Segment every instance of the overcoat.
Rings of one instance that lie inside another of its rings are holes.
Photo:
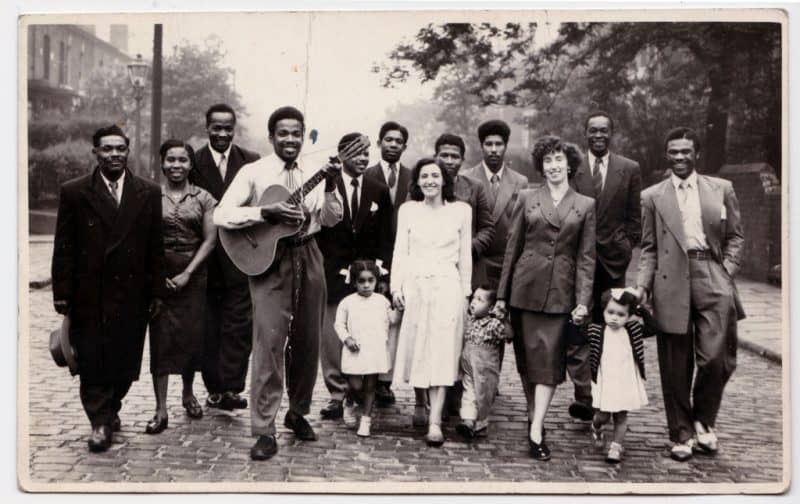
[[[689,327],[691,308],[691,289],[688,253],[680,209],[673,181],[669,177],[642,192],[642,232],[641,251],[637,284],[652,294],[654,318],[665,333],[685,334]],[[731,182],[724,179],[698,174],[697,179],[703,230],[714,259],[722,266],[730,278],[739,319],[745,316],[733,278],[740,266],[744,243],[739,207]]]
[[[521,191],[511,221],[511,227],[498,289],[498,298],[507,300],[509,306],[524,310],[554,314],[563,314],[571,312],[577,304],[590,306],[595,268],[595,207],[594,200],[569,188],[557,208],[553,204],[548,188],[543,185],[538,187]]]
[[[80,377],[83,383],[98,384],[139,379],[150,301],[165,292],[161,191],[158,185],[126,171],[120,203],[117,207],[97,168],[92,173],[66,182],[61,188],[52,262],[53,299],[69,301],[71,324],[70,337],[76,349]]]

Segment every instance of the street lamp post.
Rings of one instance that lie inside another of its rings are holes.
[[[136,119],[135,140],[136,146],[135,150],[134,169],[135,173],[141,175],[140,171],[141,155],[141,106],[144,95],[145,84],[148,76],[149,67],[142,59],[141,54],[137,54],[136,60],[127,65],[128,74],[134,91],[134,97],[136,101]]]

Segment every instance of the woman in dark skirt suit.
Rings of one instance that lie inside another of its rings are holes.
[[[150,368],[153,378],[156,400],[156,414],[146,425],[147,434],[158,434],[168,427],[166,400],[169,374],[181,374],[183,379],[182,403],[189,417],[201,419],[203,412],[192,390],[195,371],[200,368],[203,348],[207,275],[205,262],[216,243],[216,228],[211,220],[216,201],[208,192],[188,182],[188,174],[195,165],[194,151],[190,145],[177,140],[167,140],[160,148],[162,168],[166,181],[162,187],[162,207],[167,295],[161,310],[150,324]]]
[[[548,461],[550,454],[544,438],[544,419],[556,387],[565,380],[567,336],[565,331],[570,318],[576,324],[582,324],[588,316],[595,268],[595,200],[579,194],[569,187],[568,181],[581,163],[580,153],[575,146],[561,141],[558,137],[546,136],[537,141],[533,150],[534,167],[544,176],[545,183],[538,187],[521,191],[514,210],[497,296],[496,311],[502,316],[509,306],[514,334],[514,346],[517,368],[522,380],[530,420],[529,443],[531,457]]]

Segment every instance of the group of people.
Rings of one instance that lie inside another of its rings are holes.
[[[368,139],[359,131],[343,136],[334,157],[321,167],[307,165],[301,153],[306,133],[304,115],[294,107],[279,107],[268,119],[268,138],[275,152],[263,158],[233,143],[237,114],[222,103],[206,111],[207,145],[196,151],[185,141],[167,140],[160,149],[164,182],[161,188],[127,170],[128,138],[117,125],[98,130],[92,138],[97,165],[92,173],[65,183],[61,190],[52,271],[55,309],[71,319],[70,337],[77,353],[81,401],[92,425],[88,449],[104,452],[121,426],[119,414],[123,398],[140,371],[146,328],[150,327],[150,363],[157,409],[145,431],[156,435],[168,427],[167,399],[168,375],[183,376],[182,404],[190,418],[201,418],[204,412],[193,391],[194,373],[199,370],[208,393],[205,407],[227,410],[250,408],[253,460],[267,460],[277,453],[276,422],[285,382],[289,405],[283,424],[304,442],[317,439],[308,416],[319,364],[331,399],[320,412],[322,420],[342,420],[362,437],[372,434],[374,408],[394,404],[393,381],[408,383],[414,388],[413,426],[427,427],[426,444],[439,447],[446,438],[441,426],[445,415],[460,415],[456,431],[466,440],[487,436],[506,342],[511,341],[530,420],[527,438],[531,458],[550,459],[544,422],[556,388],[569,375],[575,389],[569,415],[588,424],[592,442],[607,449],[608,462],[621,461],[628,412],[646,405],[643,337],[655,334],[672,458],[685,461],[697,450],[713,453],[719,449],[714,427],[724,387],[736,366],[736,321],[744,316],[733,279],[741,260],[743,241],[737,201],[731,183],[695,172],[701,140],[691,128],[674,128],[663,141],[669,176],[642,192],[639,164],[610,150],[615,125],[608,112],[594,112],[585,119],[587,152],[554,136],[541,137],[533,146],[532,163],[545,182],[534,185],[504,162],[511,131],[505,121],[491,120],[478,126],[483,162],[462,171],[466,147],[463,138],[446,132],[433,142],[433,153],[409,169],[401,161],[410,132],[393,120],[382,125],[377,138],[381,159],[370,167]],[[279,241],[274,260],[265,272],[251,277],[240,272],[218,240],[218,228],[237,230],[273,223],[296,225],[300,231]],[[262,193],[276,185],[300,195],[298,200],[259,204]],[[625,274],[637,244],[642,250],[636,285],[625,286]],[[606,447],[603,426],[613,418],[615,432]],[[250,358],[250,401],[242,397]]]

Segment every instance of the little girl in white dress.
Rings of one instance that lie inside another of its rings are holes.
[[[362,414],[357,435],[364,437],[371,435],[371,415],[374,403],[378,374],[388,372],[390,365],[388,343],[389,325],[397,316],[386,297],[374,292],[380,272],[375,262],[370,260],[357,260],[349,268],[349,282],[356,284],[356,292],[345,297],[337,307],[334,328],[343,344],[341,362],[341,369],[348,381],[348,396],[345,401],[343,417],[345,424],[352,427],[357,422],[355,410],[357,402],[363,406]]]
[[[630,318],[636,306],[636,297],[623,289],[612,289],[603,293],[601,300],[605,324],[591,324],[589,328],[590,362],[592,373],[592,387],[593,407],[597,410],[592,421],[590,429],[593,441],[597,447],[602,447],[604,443],[602,428],[613,416],[614,422],[614,440],[609,444],[606,461],[610,463],[616,463],[621,461],[623,449],[622,443],[627,430],[627,412],[647,406],[648,400],[645,388],[644,349],[643,342],[644,328],[641,323]]]

